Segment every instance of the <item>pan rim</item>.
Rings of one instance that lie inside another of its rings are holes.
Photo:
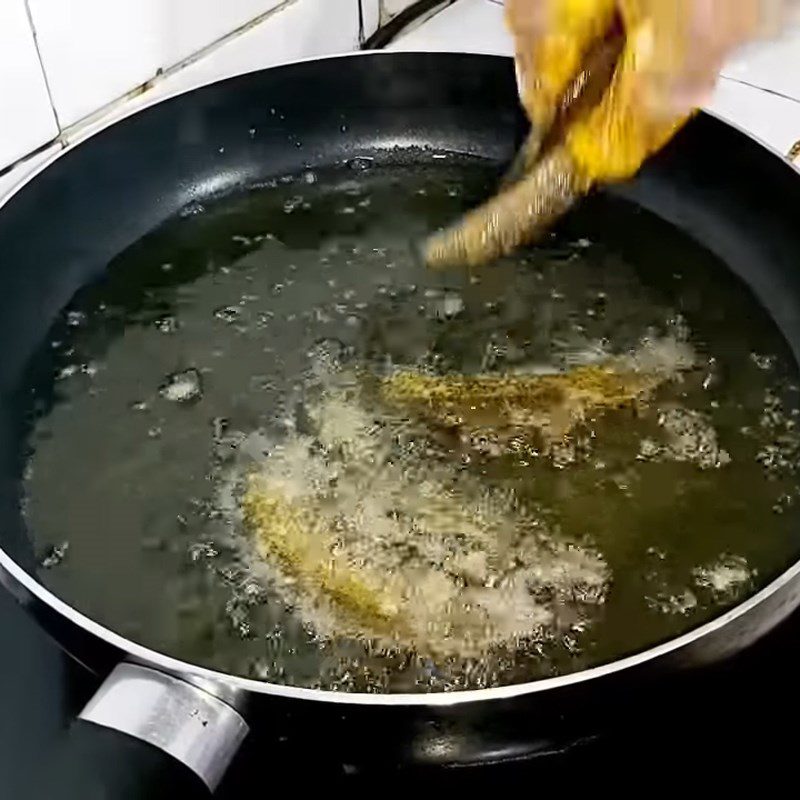
[[[762,589],[722,614],[682,635],[646,649],[604,664],[564,675],[492,688],[418,694],[406,693],[356,693],[299,687],[268,682],[203,667],[165,654],[130,640],[79,611],[47,588],[0,547],[0,584],[19,599],[19,589],[84,631],[125,654],[124,658],[171,674],[227,696],[250,693],[300,701],[314,701],[334,705],[397,707],[452,707],[495,700],[508,700],[583,684],[652,662],[664,656],[676,653],[702,638],[724,628],[767,600],[800,576],[800,558]],[[390,57],[421,54],[441,56],[468,55],[475,58],[512,60],[510,56],[447,51],[397,50],[388,51],[363,51],[306,58],[228,76],[178,90],[152,99],[96,126],[89,122],[90,129],[44,160],[0,200],[0,211],[21,190],[62,157],[112,126],[157,105],[218,83],[269,69],[279,69],[305,63],[357,57]],[[782,160],[787,168],[800,171],[775,148],[713,111],[703,110],[706,115],[737,131]],[[27,598],[20,603],[26,607],[32,603]]]
[[[506,700],[579,685],[623,672],[677,652],[706,636],[724,628],[762,603],[800,576],[800,561],[796,562],[770,583],[758,592],[714,619],[677,637],[647,649],[598,666],[559,676],[492,688],[424,693],[380,693],[346,692],[293,686],[258,680],[199,666],[168,655],[128,639],[79,611],[45,587],[0,548],[0,583],[19,599],[19,594],[9,582],[16,583],[37,600],[87,633],[126,654],[123,659],[154,668],[208,688],[210,692],[237,699],[244,692],[296,700],[323,702],[334,705],[421,707],[451,707],[494,700]]]

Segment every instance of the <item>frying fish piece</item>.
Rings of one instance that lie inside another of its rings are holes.
[[[553,443],[564,437],[578,423],[592,414],[606,410],[634,407],[668,379],[668,375],[661,372],[638,372],[628,367],[609,364],[581,366],[564,373],[544,375],[457,375],[433,376],[411,371],[399,371],[384,379],[381,386],[381,398],[388,404],[397,408],[409,409],[430,423],[449,428],[515,433],[538,432],[547,443]]]
[[[306,591],[319,592],[337,606],[347,619],[350,627],[360,632],[366,630],[382,634],[390,634],[403,628],[400,612],[401,598],[394,595],[384,576],[369,574],[348,564],[344,558],[335,554],[335,543],[327,531],[323,530],[313,513],[286,499],[258,475],[251,475],[242,502],[245,524],[255,533],[257,550],[269,562],[277,561],[284,572],[300,583]]]

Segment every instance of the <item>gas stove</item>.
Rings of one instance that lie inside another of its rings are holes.
[[[666,690],[623,721],[608,719],[603,732],[569,744],[561,750],[517,755],[511,761],[493,757],[471,766],[409,774],[378,775],[361,773],[321,752],[304,750],[301,742],[281,750],[278,758],[273,746],[250,736],[217,795],[225,800],[251,795],[253,788],[300,780],[305,787],[377,788],[390,780],[424,781],[426,786],[473,787],[476,781],[488,780],[494,785],[541,785],[542,780],[570,784],[599,779],[618,783],[637,775],[694,786],[699,775],[714,780],[734,777],[743,770],[769,780],[791,775],[797,744],[788,731],[800,708],[797,673],[800,650],[800,616],[796,615],[743,656]],[[99,680],[62,652],[7,595],[0,596],[0,798],[18,798],[24,786],[99,684]]]

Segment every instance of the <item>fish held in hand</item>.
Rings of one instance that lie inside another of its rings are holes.
[[[647,158],[662,148],[693,114],[698,104],[696,96],[681,90],[692,77],[696,85],[707,85],[696,76],[715,76],[714,63],[702,70],[695,63],[702,50],[693,46],[695,0],[545,0],[537,5],[521,0],[507,3],[507,19],[515,41],[520,97],[534,130],[518,161],[526,172],[515,185],[502,187],[500,194],[445,231],[433,236],[422,250],[429,267],[479,266],[538,238],[592,186],[626,179],[635,174]],[[728,15],[742,20],[740,35],[726,38],[726,53],[757,27],[758,15],[729,10]],[[745,6],[754,7],[755,0],[748,0]]]

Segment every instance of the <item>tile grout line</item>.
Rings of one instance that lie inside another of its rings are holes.
[[[32,159],[48,150],[50,147],[58,146],[63,149],[63,145],[58,138],[54,138],[35,148],[16,160],[0,168],[0,179],[7,175],[30,159]],[[5,196],[5,192],[0,192],[0,200]]]
[[[61,130],[60,138],[66,144],[69,139],[76,135],[80,136],[80,130],[90,127],[117,108],[148,91],[184,69],[205,58],[277,14],[300,1],[298,0],[284,0],[278,5],[259,15],[172,65],[166,68],[159,68],[153,76],[110,101],[84,117]]]
[[[12,162],[0,168],[0,177],[6,175],[49,148],[56,145],[62,149],[68,146],[74,136],[80,137],[82,129],[90,127],[108,115],[112,115],[114,111],[185,68],[204,58],[266,20],[273,15],[295,4],[298,0],[283,0],[277,5],[249,20],[233,30],[205,45],[200,49],[165,69],[159,68],[152,77],[101,106],[86,116],[68,126],[62,126],[55,105],[44,65],[28,0],[23,1],[49,102],[59,132],[56,136]]]
[[[283,0],[279,4],[252,18],[228,33],[214,40],[188,56],[172,65],[157,72],[154,78],[161,78],[171,75],[205,57],[216,50],[285,9],[300,1],[298,0]],[[144,84],[151,85],[153,79]]]
[[[773,89],[748,82],[739,78],[728,76],[723,73],[719,76],[723,80],[753,89],[777,97],[790,101],[797,104],[800,104],[800,98],[796,98]]]
[[[165,69],[160,69],[152,77],[96,109],[90,114],[66,127],[62,126],[53,98],[46,70],[44,65],[28,0],[23,1],[50,106],[59,132],[55,137],[16,160],[0,169],[0,176],[4,175],[51,146],[56,144],[63,148],[68,145],[70,139],[84,128],[89,127],[119,107],[152,88],[163,80],[174,75],[182,69],[195,63],[266,20],[273,15],[298,2],[298,0],[284,0],[276,6],[250,20]]]
[[[38,41],[38,37],[31,10],[30,9],[29,0],[23,0],[23,3],[28,21],[37,57],[40,67],[48,99],[59,133],[62,129],[57,109],[56,109],[47,72],[44,65],[42,55]],[[50,141],[55,141],[57,138]]]

